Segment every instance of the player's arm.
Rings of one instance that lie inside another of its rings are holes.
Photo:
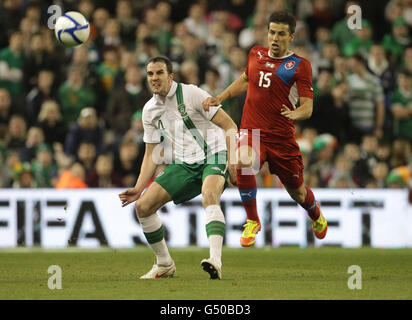
[[[212,106],[218,106],[224,101],[231,98],[238,96],[244,92],[247,91],[249,79],[245,72],[244,71],[238,79],[237,79],[228,87],[225,90],[215,97],[210,97],[203,101],[202,105],[205,111],[209,111],[209,107]]]
[[[159,144],[153,143],[146,143],[145,152],[140,171],[140,173],[134,188],[130,188],[118,195],[122,203],[122,207],[123,207],[139,199],[139,198],[145,187],[150,180],[153,176],[155,172],[157,165],[153,158],[153,149]]]
[[[312,75],[312,71],[310,63],[306,60],[302,60],[298,67],[296,74],[296,79],[297,91],[299,96],[300,102],[300,106],[294,110],[290,110],[286,105],[282,105],[281,114],[290,120],[294,121],[301,120],[305,120],[311,117],[313,110],[313,98]]]
[[[300,97],[300,99],[301,105],[297,108],[294,110],[290,110],[286,105],[282,105],[283,107],[281,111],[281,114],[290,120],[294,121],[301,120],[305,120],[310,118],[312,114],[313,110],[313,99],[306,97]]]
[[[222,109],[220,108],[216,113],[211,121],[225,131],[226,143],[228,155],[228,166],[230,178],[230,182],[236,186],[236,160],[235,156],[236,142],[236,134],[238,130],[237,126],[230,116]]]

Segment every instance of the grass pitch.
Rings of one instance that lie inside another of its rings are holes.
[[[170,249],[177,268],[176,276],[171,279],[141,280],[137,278],[150,269],[154,261],[154,257],[150,249],[141,247],[136,249],[124,250],[105,249],[101,250],[84,250],[74,249],[50,251],[42,250],[0,250],[0,299],[107,299],[170,300],[218,300],[237,299],[241,300],[312,299],[412,299],[412,250],[408,249],[387,250],[364,248],[359,249],[325,248],[295,248],[259,249],[255,248],[235,249],[223,248],[223,280],[210,280],[209,275],[200,268],[200,261],[208,255],[208,249],[189,248],[185,249]],[[348,268],[352,265],[359,265],[362,270],[362,290],[348,290]],[[47,272],[49,265],[59,265],[62,270],[62,290],[49,290],[47,281],[51,275]]]

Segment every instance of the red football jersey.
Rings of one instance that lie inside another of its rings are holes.
[[[312,76],[311,66],[309,61],[293,53],[287,56],[280,58],[275,58],[270,56],[268,47],[255,46],[250,51],[248,57],[248,64],[245,70],[246,75],[249,77],[249,84],[241,122],[241,129],[260,129],[262,138],[294,138],[294,122],[289,120],[280,114],[283,104],[287,106],[291,109],[295,109],[299,97],[307,97],[313,99]]]

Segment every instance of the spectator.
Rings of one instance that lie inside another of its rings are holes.
[[[378,145],[378,139],[373,135],[370,134],[363,136],[360,151],[360,158],[355,162],[353,167],[352,174],[357,185],[361,187],[365,187],[366,181],[372,177],[372,170],[378,161],[376,154]]]
[[[83,109],[80,113],[77,123],[70,129],[67,135],[65,143],[65,153],[68,155],[75,156],[80,144],[84,141],[92,142],[95,145],[96,151],[98,154],[102,151],[103,143],[103,131],[98,122],[96,111],[92,107],[88,107]]]
[[[64,171],[62,175],[60,176],[56,185],[57,190],[58,189],[71,189],[86,188],[88,187],[86,183],[84,182],[85,176],[85,171],[82,165],[81,164],[76,162],[72,165],[70,169]]]
[[[391,146],[388,142],[384,141],[380,141],[380,142],[378,145],[377,152],[376,150],[376,155],[379,161],[389,164],[389,159],[391,155]]]
[[[30,163],[34,159],[36,154],[36,150],[38,146],[44,143],[44,135],[43,131],[40,127],[36,127],[34,126],[29,128],[26,139],[24,147],[20,149],[19,156],[22,162],[26,162]]]
[[[373,44],[372,35],[372,30],[369,21],[362,19],[362,24],[361,29],[355,31],[355,37],[354,37],[344,45],[343,52],[345,56],[350,57],[356,54],[360,54],[365,60],[368,57],[370,49]]]
[[[392,169],[397,167],[406,165],[411,154],[411,145],[407,140],[403,139],[395,139],[393,142],[391,155],[389,161],[389,167]]]
[[[114,47],[106,47],[104,51],[104,59],[102,63],[97,67],[96,71],[100,79],[101,84],[104,89],[105,96],[108,97],[111,93],[114,85],[114,81],[117,74],[119,70],[119,58],[117,49]]]
[[[129,187],[134,186],[140,173],[140,167],[143,159],[143,155],[139,151],[139,146],[134,142],[129,140],[125,140],[120,144],[115,161],[115,171],[120,174],[123,187]]]
[[[350,6],[355,5],[359,6],[359,2],[355,1],[348,1],[345,6],[344,13],[345,17],[340,20],[333,25],[331,37],[333,42],[337,43],[341,51],[342,52],[343,52],[345,44],[349,42],[353,39],[354,35],[353,31],[348,27],[348,20],[351,15],[348,10]]]
[[[386,186],[386,181],[389,171],[388,165],[384,162],[379,162],[373,167],[372,172],[372,174],[375,180],[378,189],[379,188],[385,188]]]
[[[37,76],[37,84],[29,93],[26,97],[26,111],[28,118],[30,124],[32,125],[36,123],[42,105],[46,100],[56,99],[56,95],[54,91],[53,85],[55,79],[53,71],[45,69],[40,70]]]
[[[39,32],[32,35],[30,40],[30,44],[29,51],[26,56],[22,67],[23,71],[23,79],[25,91],[29,91],[34,88],[38,84],[38,75],[40,71],[45,69],[52,70],[58,70],[58,63],[52,54],[50,54],[46,51],[45,42],[42,34]]]
[[[398,75],[398,87],[396,91],[392,94],[391,99],[391,109],[394,121],[393,125],[395,137],[405,138],[412,142],[412,74],[408,71],[401,71]]]
[[[313,10],[311,15],[306,18],[306,22],[310,31],[310,39],[313,43],[315,39],[315,31],[320,27],[331,28],[333,25],[333,14],[330,1],[326,0],[313,0]]]
[[[135,32],[138,22],[136,18],[134,17],[133,6],[132,2],[129,0],[119,0],[116,4],[116,18],[120,25],[120,37],[122,42],[126,47],[130,47],[134,41]]]
[[[67,132],[67,128],[62,120],[62,117],[59,106],[55,100],[49,100],[44,102],[41,106],[40,112],[37,120],[38,126],[44,131],[45,141],[49,146],[53,146],[56,142],[64,144]]]
[[[11,102],[11,97],[7,89],[0,88],[0,124],[8,124],[11,116],[12,115]]]
[[[82,46],[76,47],[73,51],[71,62],[71,66],[82,70],[85,80],[84,80],[87,84],[91,86],[95,93],[96,97],[96,104],[99,105],[104,103],[105,101],[104,97],[105,93],[104,89],[101,83],[99,75],[96,72],[95,67],[92,62],[91,54],[89,52],[87,47],[84,45]]]
[[[103,47],[99,48],[103,50],[106,46],[107,47],[119,48],[122,43],[122,41],[120,35],[120,26],[119,21],[113,18],[109,18],[106,22],[105,26],[104,27],[102,37],[103,35]]]
[[[346,83],[348,74],[348,59],[341,55],[339,55],[334,58],[333,63],[333,67],[334,71],[333,78],[331,85],[334,86],[342,83]]]
[[[324,43],[320,52],[321,53],[319,57],[317,58],[316,65],[319,69],[325,69],[323,68],[332,69],[333,67],[334,62],[335,58],[339,55],[339,49],[336,43],[331,42],[328,42]]]
[[[12,186],[12,188],[16,188],[20,189],[25,188],[35,188],[37,187],[33,174],[31,167],[29,163],[23,163],[16,167],[14,180]]]
[[[139,147],[139,149],[142,153],[144,152],[143,133],[142,111],[143,110],[138,110],[132,116],[130,129],[124,135],[122,140],[125,141],[132,141],[136,143]]]
[[[36,149],[36,157],[32,164],[32,171],[34,178],[36,182],[36,186],[40,188],[49,188],[54,187],[57,183],[57,168],[53,161],[53,157],[51,148],[45,144],[40,144]]]
[[[183,50],[180,55],[174,56],[171,58],[177,62],[177,63],[182,64],[186,61],[192,61],[197,64],[198,70],[198,77],[200,82],[204,82],[204,77],[199,77],[199,74],[204,75],[205,71],[208,66],[209,62],[208,61],[208,57],[204,46],[202,46],[200,41],[193,34],[189,33],[182,41]]]
[[[387,187],[391,189],[401,189],[407,187],[407,184],[406,184],[404,179],[401,174],[405,174],[405,172],[404,168],[396,168],[392,170],[391,170],[386,180]]]
[[[9,149],[14,149],[18,150],[24,147],[25,143],[27,124],[23,116],[19,115],[14,115],[10,118],[9,125],[9,139],[7,147]]]
[[[359,55],[354,55],[350,60],[350,67],[353,73],[347,78],[348,90],[347,100],[348,102],[350,119],[353,127],[350,131],[350,135],[351,139],[358,142],[363,135],[368,134],[374,134],[377,138],[381,138],[383,135],[383,127],[385,119],[385,111],[383,90],[378,79],[369,72],[366,68],[366,61]]]
[[[346,131],[349,125],[349,121],[348,106],[345,100],[345,96],[347,89],[346,83],[342,83],[332,88],[331,86],[333,74],[331,69],[325,69],[320,69],[319,77],[314,86],[314,105],[316,105],[311,118],[303,122],[305,126],[311,126],[316,128],[319,133],[329,133],[335,136],[341,144],[346,143],[347,137]],[[333,117],[329,116],[333,113]]]
[[[389,94],[393,91],[394,87],[395,79],[395,74],[393,70],[389,65],[389,61],[387,60],[383,46],[379,44],[373,44],[370,49],[370,53],[367,62],[368,68],[374,75],[380,79],[385,95],[385,96],[389,96]]]
[[[80,163],[85,171],[86,175],[94,169],[95,162],[97,154],[96,153],[96,148],[94,144],[91,142],[85,141],[80,144],[76,157],[76,161]]]
[[[197,65],[194,61],[190,60],[185,60],[181,65],[179,72],[180,80],[182,83],[189,84],[199,85],[199,69]]]
[[[319,187],[327,187],[328,182],[332,175],[334,166],[333,157],[334,159],[334,150],[336,146],[336,138],[329,134],[323,134],[318,136],[314,142],[313,150],[315,155],[316,162],[310,165],[309,169],[309,173],[317,176]]]
[[[249,51],[251,47],[255,44],[257,40],[255,36],[256,36],[256,30],[258,29],[265,28],[266,30],[267,24],[267,17],[265,13],[266,12],[261,11],[256,13],[253,17],[253,22],[251,26],[243,29],[240,33],[239,36],[239,45],[244,49]],[[220,33],[223,34],[223,32]]]
[[[165,54],[168,52],[172,35],[170,31],[167,28],[167,24],[166,26],[161,22],[160,17],[157,15],[159,11],[155,8],[150,8],[145,11],[144,21],[147,26],[149,30],[149,37],[154,40],[156,46],[161,54]]]
[[[0,50],[0,88],[6,88],[13,97],[21,95],[23,92],[23,88],[22,84],[23,76],[22,68],[23,68],[24,57],[22,49],[22,35],[20,31],[16,31],[11,34],[8,47]]]
[[[205,17],[205,8],[203,4],[199,3],[194,3],[189,7],[188,17],[183,20],[189,30],[201,41],[206,41],[209,32],[207,23]]]
[[[86,176],[86,184],[91,188],[111,188],[122,187],[122,183],[121,178],[117,173],[113,171],[113,160],[108,154],[102,154],[98,156],[95,169]]]
[[[135,59],[135,56],[133,51],[125,50],[121,50],[120,53],[120,60],[119,69],[114,80],[114,85],[113,83],[114,89],[112,90],[117,90],[117,89],[125,84],[125,74],[129,67],[132,67],[136,65],[137,59]]]
[[[207,91],[210,95],[215,96],[224,90],[223,89],[219,84],[221,83],[220,80],[220,74],[218,70],[212,67],[210,67],[206,70],[205,77],[205,82],[200,86],[203,90]]]
[[[405,47],[411,44],[411,39],[409,34],[409,30],[406,22],[404,18],[398,18],[393,21],[392,28],[392,34],[386,34],[383,39],[383,46],[386,51],[390,52],[391,56],[390,61],[392,65],[399,63],[403,51]]]
[[[66,82],[61,85],[58,91],[58,99],[60,104],[63,117],[63,121],[67,126],[71,126],[78,118],[81,110],[86,107],[93,106],[95,102],[96,98],[95,94],[91,87],[84,81],[84,74],[82,70],[77,67],[72,67],[69,71],[68,77]]]
[[[125,80],[127,82],[114,92],[107,105],[105,116],[106,123],[110,129],[114,131],[117,141],[122,136],[123,136],[130,126],[130,120],[135,111],[142,109],[144,105],[151,97],[151,95],[144,83],[142,71],[138,66],[132,65],[126,71]]]

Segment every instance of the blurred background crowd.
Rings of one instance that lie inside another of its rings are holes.
[[[271,12],[278,10],[290,10],[298,20],[292,50],[312,63],[314,94],[314,111],[311,119],[296,123],[296,136],[304,158],[306,184],[313,188],[404,188],[412,185],[412,0],[347,1],[343,0],[205,0],[196,1],[104,0],[3,0],[0,4],[0,188],[72,188],[125,187],[134,186],[139,173],[144,150],[141,115],[143,106],[151,96],[146,84],[144,66],[147,59],[157,55],[168,55],[173,61],[177,80],[199,86],[213,95],[218,94],[242,73],[247,63],[248,50],[255,45],[267,46],[267,19]],[[57,43],[53,31],[47,27],[48,7],[53,4],[61,7],[64,12],[73,10],[80,11],[91,23],[91,37],[85,45],[72,49],[65,48]],[[362,29],[350,30],[347,25],[347,7],[353,3],[362,7]],[[239,126],[245,95],[224,102],[224,108]],[[270,175],[265,165],[258,176],[258,187],[281,187],[280,180]]]

